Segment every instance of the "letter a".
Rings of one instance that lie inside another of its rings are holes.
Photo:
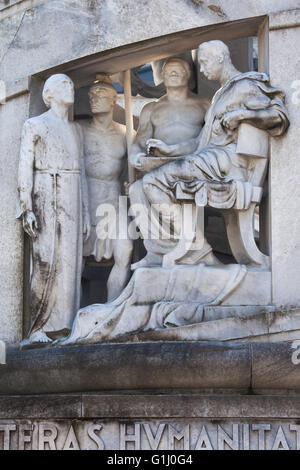
[[[72,425],[71,424],[65,443],[63,447],[63,450],[80,450],[79,444],[74,430]]]

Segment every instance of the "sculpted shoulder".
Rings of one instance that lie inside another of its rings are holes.
[[[197,106],[199,114],[204,118],[205,115],[211,103],[211,102],[208,98],[202,97],[193,93],[190,98],[190,99],[194,106]]]
[[[205,114],[211,104],[211,100],[209,98],[198,96],[200,95],[195,95],[197,99],[198,103],[198,105],[204,113]]]
[[[189,93],[185,101],[185,105],[196,106],[201,114],[205,115],[206,112],[211,103],[209,99],[207,98],[202,97],[194,93],[190,92]],[[144,110],[150,114],[154,111],[159,111],[160,108],[164,108],[169,105],[167,97],[167,95],[164,95],[164,96],[157,100],[157,101],[147,104],[143,109]]]
[[[246,77],[242,79],[235,82],[234,87],[235,93],[239,93],[244,95],[246,94],[253,95],[257,93],[258,92],[257,81],[253,80]]]
[[[243,101],[245,105],[251,109],[256,109],[268,107],[271,101],[270,97],[262,91],[258,84],[260,84],[258,81],[249,79],[250,78],[245,78],[235,83],[235,92],[239,98]]]
[[[115,121],[112,122],[113,127],[113,131],[112,135],[117,137],[119,142],[121,143],[122,141],[122,145],[125,151],[127,147],[126,140],[126,126]]]
[[[115,121],[113,121],[113,128],[115,133],[119,135],[124,137],[125,140],[126,136],[126,126]]]
[[[47,112],[37,116],[33,117],[26,120],[23,126],[24,131],[25,130],[32,131],[37,132],[35,131],[43,130],[47,125],[47,120],[48,122],[47,116]]]
[[[35,141],[44,136],[47,135],[48,127],[48,119],[47,112],[37,116],[33,117],[26,120],[23,125],[22,131],[22,135],[27,137],[29,137],[35,140]]]
[[[153,111],[158,107],[161,102],[162,98],[165,98],[163,97],[157,101],[151,102],[146,104],[142,109],[141,113],[141,117],[146,118],[146,117],[150,117]]]

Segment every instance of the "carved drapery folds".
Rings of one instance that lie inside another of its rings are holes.
[[[66,279],[72,279],[67,297],[75,299],[70,310],[75,318],[70,335],[56,343],[60,345],[114,340],[122,336],[149,330],[186,327],[205,322],[207,307],[215,309],[211,319],[224,317],[222,306],[270,305],[270,276],[268,256],[260,251],[254,238],[253,221],[255,207],[260,203],[267,171],[269,155],[269,137],[279,137],[286,132],[289,122],[282,91],[272,87],[266,74],[255,72],[240,73],[232,64],[227,46],[219,40],[201,44],[198,53],[199,70],[210,80],[219,80],[220,86],[209,107],[206,99],[192,92],[189,87],[191,72],[190,64],[183,57],[172,57],[165,62],[161,71],[166,92],[164,96],[147,104],[141,112],[137,134],[128,154],[129,165],[135,169],[137,180],[129,185],[130,212],[143,239],[146,255],[131,265],[133,275],[129,281],[133,241],[112,230],[115,219],[106,219],[110,227],[104,237],[98,225],[99,207],[104,204],[112,206],[118,219],[120,214],[121,176],[126,158],[125,128],[112,120],[116,96],[114,88],[107,78],[100,78],[90,87],[89,96],[92,118],[75,125],[62,116],[62,91],[48,98],[51,108],[49,112],[25,123],[21,149],[19,191],[24,228],[33,240],[33,282],[31,289],[39,312],[49,306],[51,312],[37,316],[42,319],[30,334],[29,342],[45,340],[47,325],[56,314],[60,321],[60,329],[71,327],[57,306],[66,289]],[[93,257],[97,261],[113,259],[113,267],[108,280],[108,302],[85,307],[78,311],[78,281],[82,258]],[[223,213],[229,242],[234,259],[225,265],[215,254],[206,238],[201,216],[204,207],[211,207]],[[68,266],[59,285],[54,284],[61,276],[57,258],[64,260]],[[190,214],[190,230],[185,230],[186,213]],[[68,164],[58,157],[62,154],[69,156]],[[258,292],[252,292],[256,282]],[[43,337],[31,337],[36,332]],[[69,244],[75,249],[72,255]],[[86,238],[83,246],[82,233]]]

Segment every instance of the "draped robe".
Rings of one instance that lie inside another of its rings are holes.
[[[285,94],[280,90],[270,86],[268,77],[265,73],[251,72],[239,74],[226,82],[215,94],[205,117],[205,124],[200,134],[198,147],[194,154],[176,158],[171,162],[167,163],[145,175],[143,179],[133,184],[130,190],[131,204],[139,203],[145,207],[145,213],[151,214],[151,223],[145,218],[140,218],[142,223],[139,227],[144,238],[147,251],[161,254],[165,254],[177,245],[180,234],[180,230],[176,234],[176,227],[181,227],[181,223],[173,217],[174,234],[172,238],[157,238],[157,227],[159,223],[163,234],[163,225],[159,219],[159,213],[155,223],[155,211],[150,209],[153,202],[151,193],[154,187],[156,200],[158,190],[162,195],[162,199],[165,203],[167,197],[170,205],[178,203],[180,198],[184,199],[185,194],[191,195],[198,206],[208,206],[221,209],[229,209],[233,207],[240,209],[247,209],[251,201],[251,189],[247,180],[248,176],[248,163],[247,158],[236,153],[238,128],[232,131],[222,126],[222,119],[228,113],[237,109],[260,110],[275,109],[280,118],[278,125],[267,130],[271,136],[279,136],[283,134],[289,125],[286,108],[283,103]],[[209,245],[205,239],[202,256],[209,251]]]
[[[32,240],[31,262],[30,299],[31,326],[29,334],[43,329],[47,333],[55,332],[71,328],[74,316],[80,305],[80,290],[82,263],[83,225],[83,210],[87,212],[87,192],[82,154],[82,138],[79,126],[75,123],[61,121],[49,111],[43,115],[27,120],[24,125],[22,134],[18,181],[19,195],[19,208],[17,216],[21,217],[26,211],[33,211],[38,223],[37,238]]]

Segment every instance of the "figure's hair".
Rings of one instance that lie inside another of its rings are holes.
[[[211,40],[213,41],[208,41],[201,44],[200,45],[198,51],[198,58],[199,56],[201,51],[204,51],[205,49],[209,49],[212,51],[212,55],[214,56],[218,56],[229,57],[230,59],[230,52],[228,46],[223,42],[219,40]]]
[[[191,68],[189,63],[185,60],[179,57],[170,57],[172,58],[168,58],[164,63],[162,69],[162,75],[164,72],[164,70],[167,64],[174,62],[178,62],[183,66],[186,71],[188,75],[189,78],[191,74]]]
[[[42,96],[44,101],[45,105],[49,108],[51,104],[51,98],[53,98],[53,91],[58,83],[62,82],[62,81],[67,79],[67,80],[71,81],[71,80],[67,75],[63,74],[54,74],[47,79],[44,85]]]
[[[117,95],[117,92],[115,88],[112,83],[112,81],[108,75],[102,74],[97,74],[96,76],[96,80],[90,87],[89,92],[91,92],[95,94],[97,94],[97,90],[100,88],[106,88],[114,92],[115,95]]]

